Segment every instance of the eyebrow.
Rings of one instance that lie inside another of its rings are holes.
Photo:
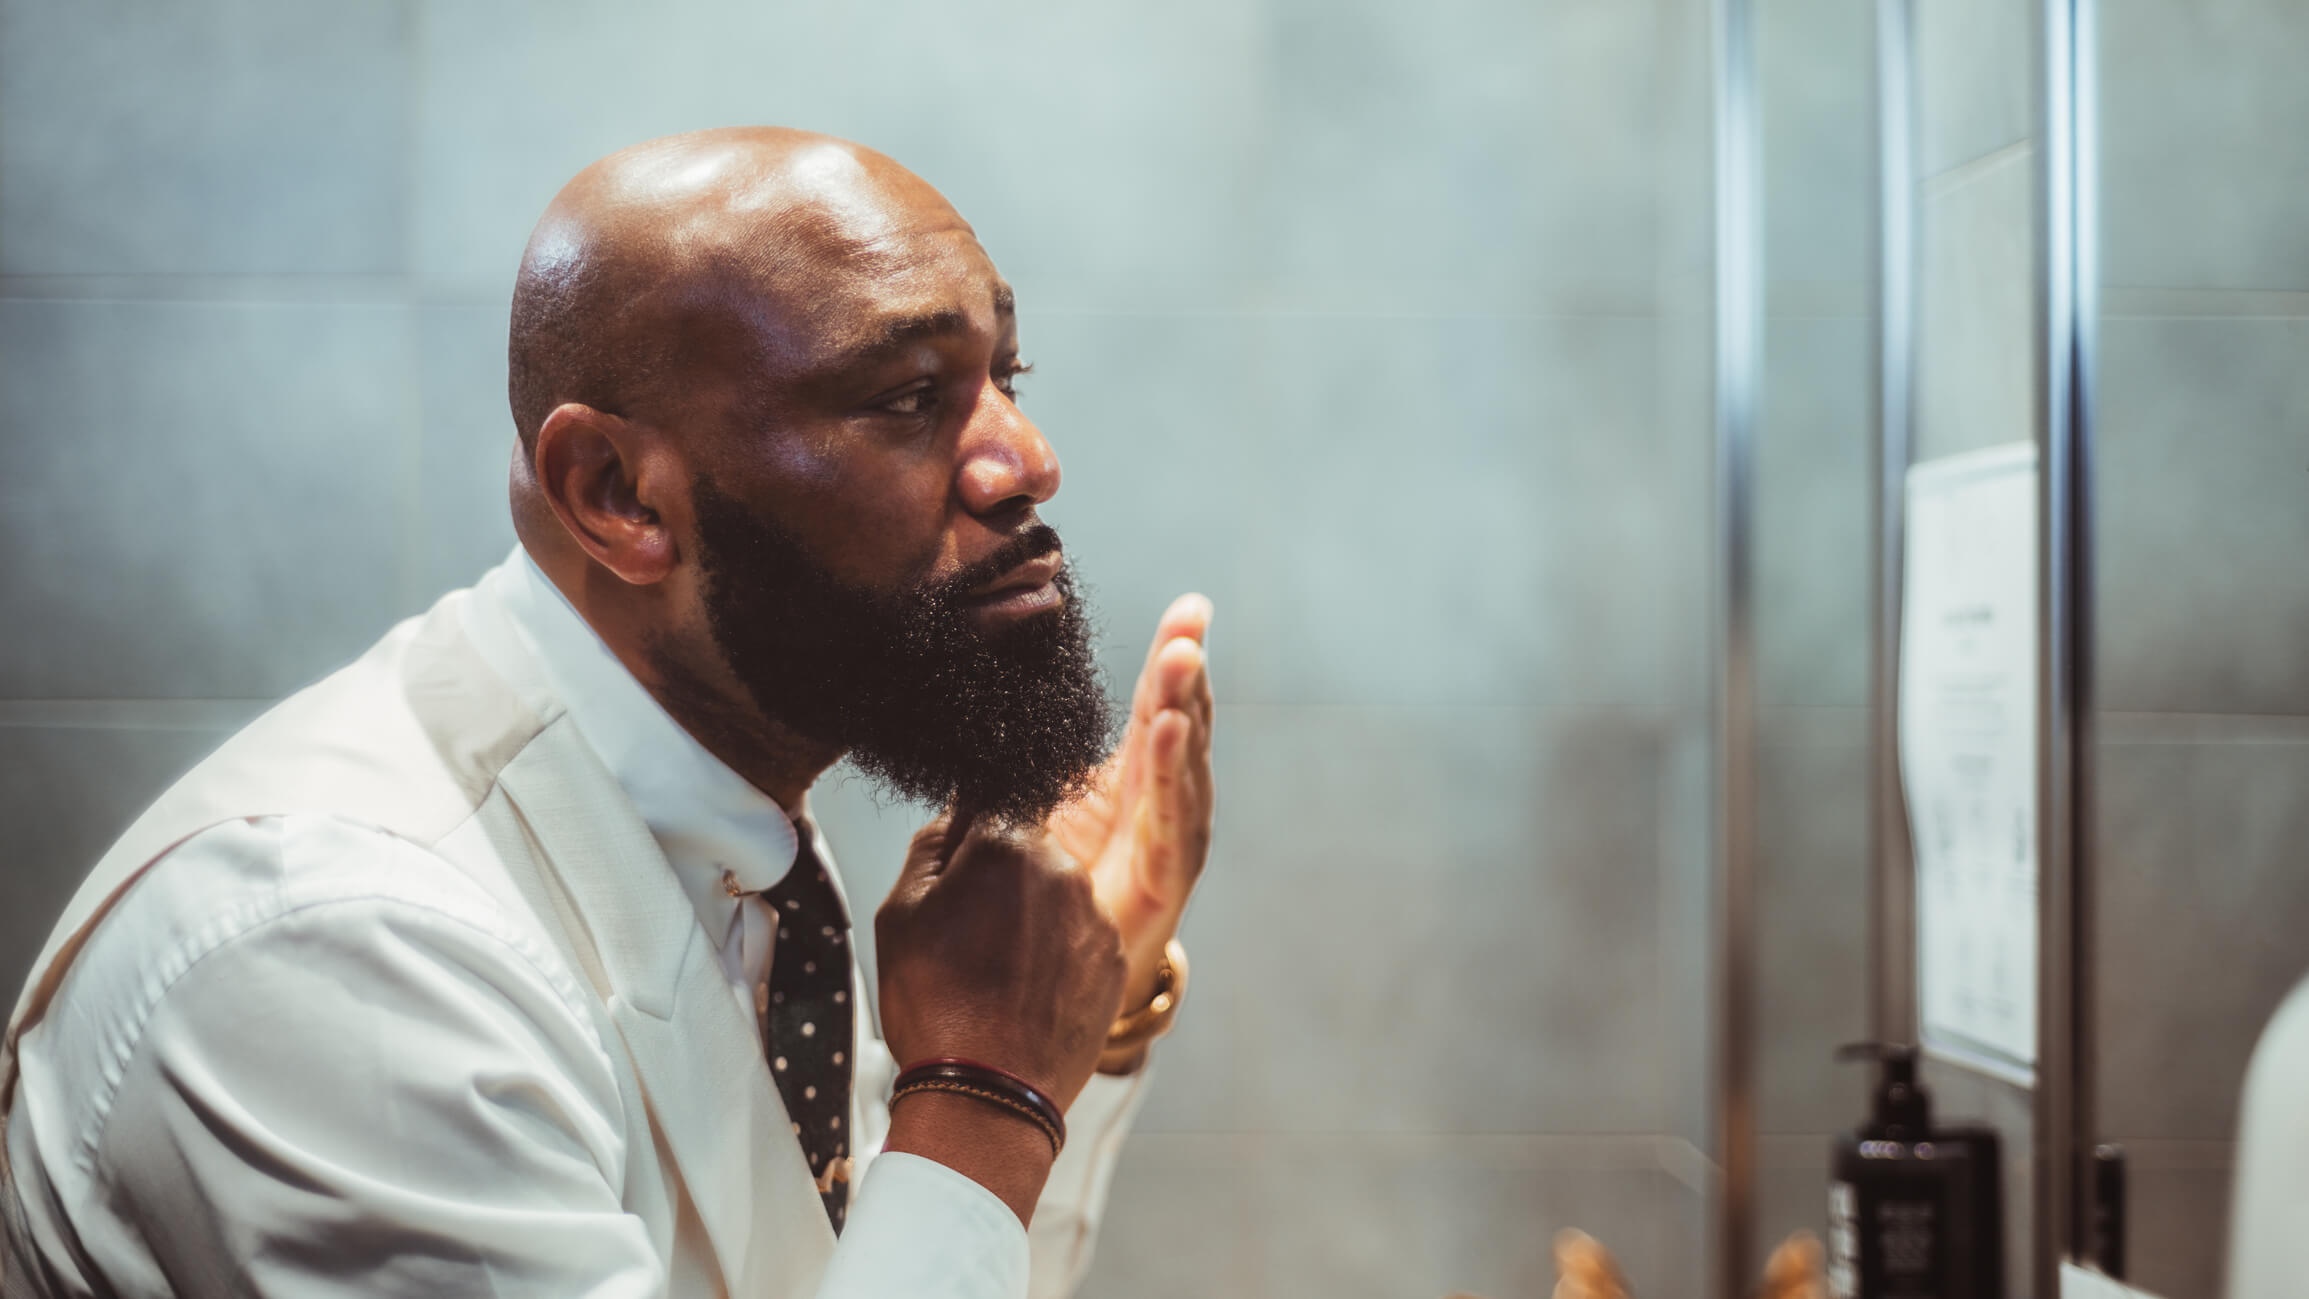
[[[883,322],[870,338],[845,353],[838,365],[844,367],[869,363],[923,339],[964,332],[969,328],[968,316],[957,308],[943,308],[935,311],[890,318]],[[993,304],[997,318],[1015,317],[1015,294],[1008,284],[997,284]]]

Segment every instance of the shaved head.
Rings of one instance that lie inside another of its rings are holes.
[[[810,306],[790,299],[810,288],[826,261],[885,252],[905,231],[905,218],[928,206],[968,229],[936,191],[888,157],[846,141],[788,128],[742,126],[652,140],[614,153],[581,171],[556,197],[531,235],[515,285],[509,343],[509,398],[516,427],[527,445],[553,407],[571,401],[619,415],[640,411],[690,363],[745,366],[780,342],[768,305]],[[801,313],[828,324],[822,308]]]
[[[1013,296],[968,224],[927,184],[882,154],[833,138],[778,128],[734,128],[670,137],[624,149],[583,170],[556,196],[531,236],[516,283],[509,341],[509,398],[521,443],[511,479],[515,526],[525,548],[651,694],[705,746],[786,806],[841,754],[896,794],[1030,820],[1073,794],[1105,754],[1111,720],[1091,648],[1090,623],[1064,566],[1058,536],[1035,512],[1059,484],[1055,455],[1017,403],[1018,341]]]

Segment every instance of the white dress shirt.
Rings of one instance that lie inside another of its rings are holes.
[[[70,998],[23,1037],[10,1139],[18,1177],[68,1213],[82,1256],[60,1269],[120,1294],[682,1296],[714,1289],[664,1257],[661,1232],[628,1204],[626,1128],[614,1065],[569,968],[447,858],[490,851],[476,822],[430,851],[365,824],[317,813],[228,820],[184,840],[108,913],[76,960]],[[796,826],[783,809],[709,754],[630,676],[525,554],[518,551],[473,591],[465,629],[484,660],[540,668],[586,741],[629,797],[679,879],[747,1020],[760,1034],[775,928],[756,892],[777,882],[796,858]],[[1069,1112],[1069,1138],[1030,1233],[991,1191],[930,1159],[878,1152],[888,1127],[887,1091],[895,1069],[853,978],[856,1025],[853,1203],[820,1297],[1061,1295],[1080,1278],[1119,1144],[1143,1089],[1141,1078],[1093,1077]]]

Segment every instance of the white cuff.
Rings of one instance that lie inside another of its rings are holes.
[[[1093,1074],[1067,1111],[1068,1138],[1044,1188],[1030,1231],[1034,1272],[1031,1294],[1037,1299],[1070,1295],[1087,1271],[1122,1143],[1146,1094],[1151,1063],[1128,1075]]]
[[[874,1159],[855,1197],[819,1293],[820,1299],[896,1299],[917,1296],[939,1299],[1022,1299],[1027,1293],[1030,1259],[1026,1232],[1013,1210],[980,1183],[934,1160],[903,1152],[886,1152]]]

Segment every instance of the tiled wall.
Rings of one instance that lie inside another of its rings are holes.
[[[2309,11],[2287,0],[2217,0],[2191,5],[2102,0],[2101,19],[2103,289],[2099,385],[2101,796],[2097,1037],[2102,1135],[2129,1147],[2136,1242],[2132,1279],[2169,1299],[2208,1299],[2218,1293],[2239,1089],[2251,1047],[2279,1000],[2309,969],[2309,563],[2309,242],[2309,178],[2295,162],[2309,95],[2297,72],[2309,50]]]
[[[1761,103],[1766,328],[1755,484],[1756,635],[1759,697],[1758,998],[1759,1254],[1794,1230],[1825,1231],[1828,1143],[1861,1115],[1865,1092],[1860,1068],[1833,1062],[1834,1049],[1867,1033],[1867,713],[1872,329],[1869,298],[1874,256],[1873,26],[1868,6],[1836,0],[1758,0],[1756,81]]]
[[[740,120],[814,125],[883,147],[950,193],[1020,290],[1032,409],[1066,461],[1067,488],[1050,510],[1099,594],[1119,672],[1168,596],[1191,585],[1214,595],[1224,804],[1206,893],[1188,924],[1199,984],[1119,1180],[1091,1295],[1543,1294],[1549,1234],[1576,1222],[1616,1243],[1646,1295],[1695,1292],[1704,1053],[1707,32],[1698,0],[1496,0],[1432,6],[1306,0],[789,6],[209,0],[197,4],[0,2],[0,432],[0,533],[16,560],[0,588],[0,805],[20,831],[0,880],[0,972],[11,985],[72,880],[139,804],[265,700],[306,682],[504,552],[503,307],[527,226],[561,180],[599,153],[657,133]],[[837,780],[818,797],[855,888],[876,895],[916,817]]]

